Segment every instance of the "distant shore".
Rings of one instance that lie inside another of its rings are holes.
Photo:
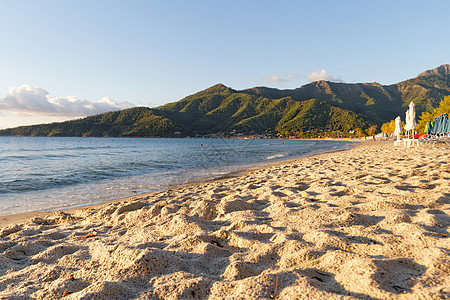
[[[320,154],[253,169],[238,177],[178,187],[89,207],[51,213],[34,213],[0,217],[0,268],[0,297],[25,296],[37,298],[115,298],[119,299],[140,298],[250,299],[263,298],[379,298],[408,299],[413,298],[436,299],[448,297],[450,293],[448,227],[450,223],[449,184],[450,180],[449,151],[445,148],[412,148],[394,147],[393,142],[368,142],[360,143],[350,150]]]

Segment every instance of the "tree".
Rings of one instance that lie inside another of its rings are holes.
[[[436,117],[442,114],[447,113],[447,114],[450,113],[450,95],[445,97],[443,98],[445,99],[441,100],[439,107],[436,108],[433,113],[433,117]]]
[[[356,128],[355,132],[358,137],[364,137],[365,135],[362,129],[360,128]]]
[[[394,132],[395,130],[395,120],[391,120],[390,122],[386,123],[383,124],[381,128],[382,133],[383,132],[387,132],[385,133],[390,134]]]
[[[395,129],[395,120],[391,120],[391,121],[382,125],[381,130],[382,132],[386,132],[388,135],[392,133],[394,133]],[[405,127],[405,122],[402,121],[401,124],[401,128],[403,131],[404,125]]]
[[[420,120],[417,125],[416,130],[419,133],[423,133],[425,129],[425,127],[428,121],[434,119],[433,114],[432,114],[428,112],[423,112],[421,116],[419,118]]]
[[[371,125],[367,131],[368,135],[371,136],[375,134],[377,129],[377,125]]]

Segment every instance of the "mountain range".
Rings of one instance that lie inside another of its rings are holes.
[[[417,117],[423,112],[432,112],[444,97],[450,94],[450,65],[442,65],[434,69],[425,71],[414,78],[390,85],[383,85],[376,83],[347,83],[324,81],[318,81],[307,84],[295,89],[280,89],[265,87],[256,87],[243,90],[235,90],[222,84],[218,84],[178,101],[154,108],[138,107],[106,113],[66,122],[19,127],[0,130],[0,135],[41,136],[100,136],[123,137],[167,137],[205,135],[254,134],[276,134],[306,136],[335,132],[346,133],[353,131],[363,132],[392,120],[397,116],[403,116],[412,100],[415,104]]]

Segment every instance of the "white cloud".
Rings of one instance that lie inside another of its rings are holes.
[[[321,70],[317,70],[310,72],[312,73],[306,76],[309,81],[312,82],[321,80],[330,81],[335,81],[339,82],[343,80],[342,79],[329,75],[327,70],[323,69]]]
[[[270,77],[264,77],[263,80],[264,81],[268,83],[275,83],[286,82],[286,79],[281,76],[277,74],[274,75]]]
[[[299,78],[299,75],[286,73],[284,76],[282,76],[278,74],[276,74],[270,77],[266,77],[262,78],[263,81],[270,84],[274,83],[278,84],[282,84],[293,80]]]
[[[10,87],[8,93],[4,98],[0,98],[0,111],[8,111],[16,114],[27,115],[33,115],[37,114],[55,116],[71,116],[78,117],[102,113],[109,111],[118,110],[135,106],[128,102],[118,102],[106,97],[97,102],[93,102],[86,100],[80,100],[73,96],[59,97],[50,97],[48,92],[44,89],[27,85],[16,87]]]

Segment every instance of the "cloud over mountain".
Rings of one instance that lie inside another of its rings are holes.
[[[330,75],[328,71],[324,69],[320,70],[316,70],[312,71],[309,75],[303,75],[287,73],[283,75],[275,74],[269,77],[262,77],[262,81],[268,84],[274,84],[279,86],[283,86],[287,83],[297,79],[304,78],[308,79],[311,82],[322,80],[328,81],[339,82],[343,81],[341,78]]]
[[[135,106],[131,103],[127,102],[117,102],[106,97],[97,102],[93,102],[86,100],[81,100],[73,96],[59,97],[51,97],[47,91],[41,88],[27,85],[23,85],[18,87],[10,87],[8,93],[4,98],[0,98],[0,111],[7,111],[22,114],[41,114],[48,115],[71,116],[84,116],[102,113],[109,111],[128,108]]]
[[[262,82],[263,81],[266,83],[272,84],[273,83],[280,84],[285,83],[291,81],[300,77],[299,75],[295,74],[286,73],[284,76],[277,74],[272,75],[274,76],[266,77],[262,78]]]
[[[312,82],[321,80],[330,81],[340,82],[343,80],[341,79],[330,75],[327,70],[323,69],[321,70],[317,70],[313,71],[308,75],[306,76],[309,81]]]

